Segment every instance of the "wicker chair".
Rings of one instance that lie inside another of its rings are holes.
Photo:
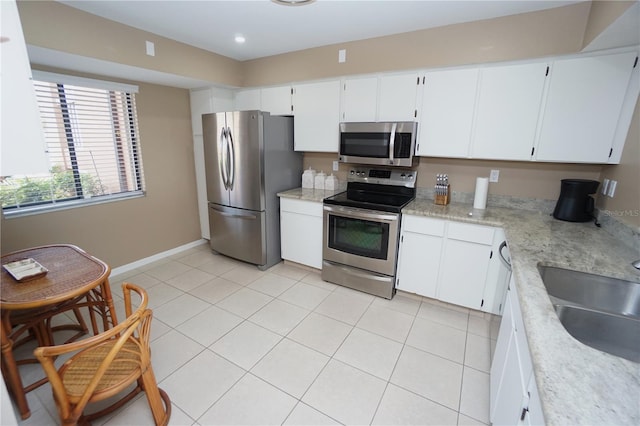
[[[151,364],[149,341],[152,311],[147,309],[148,297],[144,289],[129,283],[122,284],[124,296],[126,319],[111,329],[99,334],[77,342],[56,346],[38,347],[34,352],[49,379],[60,417],[63,425],[72,425],[85,423],[109,413],[122,406],[141,391],[145,392],[156,425],[167,425],[171,412],[171,403],[169,397],[162,389],[158,388]],[[137,382],[134,389],[107,407],[91,414],[82,415],[87,404],[111,398],[123,392]],[[55,358],[64,354],[73,354],[58,370],[54,364]],[[138,308],[132,312],[131,290],[139,295],[140,301]]]

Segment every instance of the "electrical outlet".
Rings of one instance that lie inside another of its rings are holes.
[[[608,189],[607,194],[609,197],[613,198],[614,196],[617,184],[617,181],[613,180],[610,180]]]
[[[606,196],[608,191],[610,180],[605,178],[603,181],[601,189],[601,194]]]
[[[339,169],[339,163],[336,159],[336,161],[333,161],[332,167],[333,171],[338,171]]]
[[[489,182],[494,182],[494,183],[499,181],[499,170],[491,170],[490,175]]]
[[[343,63],[346,62],[346,49],[340,49],[338,53],[338,61],[339,63]]]

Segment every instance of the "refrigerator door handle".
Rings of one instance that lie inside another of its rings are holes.
[[[229,179],[229,189],[233,190],[235,179],[235,153],[233,137],[231,130],[228,126],[227,128],[227,133],[230,151],[230,156]]]
[[[226,140],[226,129],[223,127],[220,134],[219,141],[218,160],[220,173],[225,190],[229,190],[228,184],[228,180],[226,171],[227,167],[226,162],[227,156],[226,149],[227,145]]]

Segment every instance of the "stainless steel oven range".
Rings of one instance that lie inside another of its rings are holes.
[[[349,171],[346,191],[325,199],[323,205],[323,254],[322,279],[327,281],[386,298],[391,299],[395,293],[395,279],[401,216],[401,209],[415,198],[416,171],[411,170],[356,167]]]

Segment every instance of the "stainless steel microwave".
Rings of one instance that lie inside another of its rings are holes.
[[[415,165],[415,159],[414,155],[416,139],[417,122],[342,122],[340,126],[340,138],[339,161],[345,163],[410,167]]]

